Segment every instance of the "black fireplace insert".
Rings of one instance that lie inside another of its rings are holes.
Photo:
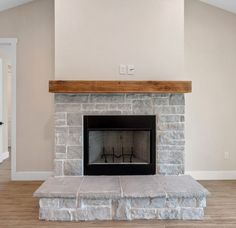
[[[142,175],[155,174],[156,170],[156,117],[153,115],[124,115],[114,116],[101,115],[97,116],[84,116],[84,175]]]

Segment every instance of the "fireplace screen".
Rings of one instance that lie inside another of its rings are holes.
[[[84,116],[84,175],[129,175],[155,174],[155,116],[130,116]]]
[[[134,130],[136,131],[89,131],[89,164],[130,164],[128,163],[137,164],[150,164],[150,132],[148,131]]]

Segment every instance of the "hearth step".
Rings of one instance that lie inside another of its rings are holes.
[[[186,175],[178,176],[171,176],[152,175],[148,176],[94,176],[72,177],[52,177],[43,183],[33,195],[39,198],[40,211],[39,212],[39,219],[55,221],[74,221],[97,220],[122,220],[145,219],[173,219],[196,220],[203,219],[204,215],[204,209],[206,206],[206,199],[209,194],[208,190],[201,185],[190,176]]]

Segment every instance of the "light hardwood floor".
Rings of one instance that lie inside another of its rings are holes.
[[[230,227],[236,228],[236,181],[200,181],[212,194],[208,200],[208,206],[206,210],[206,215],[204,221],[169,221],[149,220],[133,221],[129,222],[119,221],[97,222],[47,222],[38,220],[38,200],[32,197],[33,192],[37,189],[42,182],[22,182],[10,181],[10,161],[6,161],[2,164],[0,164],[0,228],[29,228],[33,227],[48,228],[79,228],[87,228],[98,227],[102,228],[133,227],[138,228],[143,227],[154,228],[201,228],[199,227],[208,228]]]

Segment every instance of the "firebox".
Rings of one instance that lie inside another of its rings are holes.
[[[84,175],[146,175],[155,174],[156,170],[156,138],[155,134],[156,130],[156,117],[153,115],[129,115],[109,116],[101,115],[99,116],[84,116]]]

